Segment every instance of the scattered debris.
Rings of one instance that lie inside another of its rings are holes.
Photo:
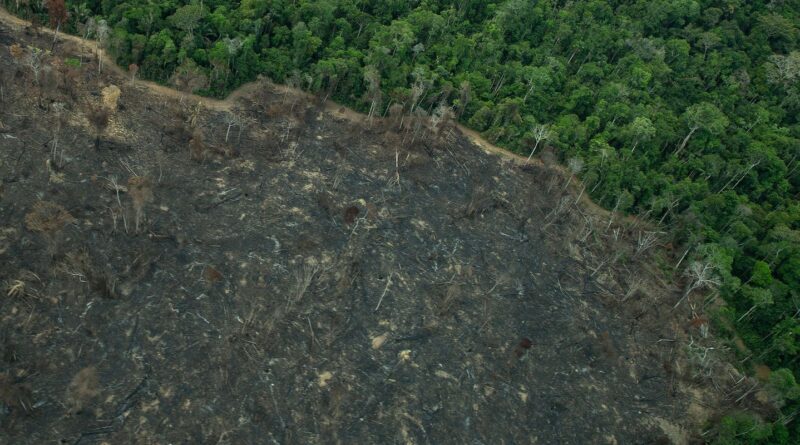
[[[333,378],[333,374],[329,371],[324,371],[318,375],[318,386],[321,387],[326,387]]]
[[[45,80],[62,72],[41,73],[42,101],[65,103],[66,121],[58,144],[69,156],[44,168],[54,119],[29,91],[33,82],[23,76],[3,76],[5,96],[15,107],[0,107],[0,122],[20,139],[0,139],[0,177],[4,177],[0,210],[0,303],[0,443],[181,443],[390,443],[404,437],[415,443],[591,443],[608,435],[623,443],[652,443],[660,432],[655,417],[689,428],[684,409],[695,398],[684,391],[692,383],[674,325],[697,331],[703,326],[669,304],[675,291],[655,284],[652,271],[628,259],[659,254],[659,244],[635,230],[576,199],[561,172],[532,161],[524,168],[478,149],[455,128],[430,128],[431,116],[402,114],[371,120],[267,83],[257,84],[225,101],[202,99],[137,80],[133,87],[128,73],[97,69],[93,60],[53,88]],[[84,54],[67,35],[49,60]],[[0,50],[0,72],[14,73],[19,60]],[[18,35],[36,45],[50,44],[42,37]],[[632,293],[631,275],[641,279]]]
[[[374,337],[373,338],[371,342],[372,349],[379,349],[382,347],[389,337],[389,333],[384,333],[384,334]]]

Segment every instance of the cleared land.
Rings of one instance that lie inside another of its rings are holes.
[[[656,235],[636,220],[619,218],[584,203],[573,179],[543,164],[524,165],[479,149],[450,122],[391,117],[370,122],[346,116],[351,113],[261,81],[219,107],[173,92],[166,96],[110,67],[100,73],[85,45],[71,41],[59,43],[53,55],[42,55],[36,80],[31,64],[32,47],[48,48],[52,37],[30,35],[3,24],[0,30],[3,111],[0,116],[0,276],[5,287],[0,304],[0,441],[7,443],[564,443],[682,443],[701,426],[711,404],[700,378],[723,364],[698,361],[703,323],[672,307],[683,293],[662,283],[658,266],[664,257]]]

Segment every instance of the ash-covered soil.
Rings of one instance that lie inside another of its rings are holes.
[[[91,55],[73,45],[58,44],[54,54],[42,56],[38,82],[27,62],[32,46],[49,49],[49,39],[1,30],[0,197],[0,443],[219,444],[306,443],[639,444],[680,442],[699,408],[686,393],[687,371],[680,366],[681,336],[672,307],[679,295],[657,280],[658,248],[636,243],[649,233],[641,224],[583,207],[572,179],[538,162],[525,166],[481,151],[446,121],[421,117],[353,123],[302,96],[277,92],[267,82],[229,111],[205,109],[194,97],[163,97],[107,69],[99,75]],[[112,84],[122,90],[115,106]]]

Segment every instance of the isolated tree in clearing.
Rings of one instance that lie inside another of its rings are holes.
[[[64,0],[47,0],[47,8],[51,27],[55,28],[54,37],[52,47],[54,47],[57,39],[58,33],[61,27],[68,20],[68,13]]]
[[[38,48],[31,47],[25,60],[26,65],[29,67],[34,75],[34,82],[38,87],[40,79],[40,74],[43,68],[42,61],[44,57],[44,51]]]
[[[138,74],[139,67],[137,64],[133,63],[129,65],[129,71],[131,75],[131,85],[134,86],[135,84],[135,79],[137,72]]]
[[[109,120],[109,110],[104,107],[100,106],[91,110],[86,114],[89,121],[95,129],[95,148],[99,150],[100,144],[100,139],[108,124]]]
[[[135,229],[138,233],[144,214],[144,208],[153,198],[153,194],[151,181],[147,178],[142,176],[133,176],[128,181],[128,188],[133,204],[135,215]]]

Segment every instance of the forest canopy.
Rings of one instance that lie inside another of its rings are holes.
[[[191,2],[170,0],[66,1],[68,18],[54,20],[63,30],[98,40],[123,66],[136,65],[142,77],[206,95],[221,96],[261,73],[274,81],[300,87],[365,111],[382,113],[398,103],[408,113],[428,114],[444,103],[460,121],[495,142],[528,157],[552,146],[563,160],[572,159],[589,195],[608,209],[637,214],[663,225],[681,260],[676,270],[702,271],[710,307],[718,307],[715,326],[727,336],[747,372],[764,365],[772,370],[773,387],[781,388],[780,412],[769,423],[735,415],[726,418],[719,430],[719,443],[770,443],[800,440],[800,388],[796,382],[800,374],[800,217],[798,161],[800,147],[800,1],[688,0],[569,1],[555,0],[383,0],[203,0]],[[5,0],[6,7],[24,17],[52,24],[47,3]]]

